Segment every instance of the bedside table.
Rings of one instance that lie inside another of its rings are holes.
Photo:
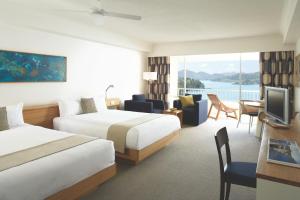
[[[106,104],[108,109],[116,109],[120,110],[121,104],[121,100],[118,98],[107,98],[106,100]]]
[[[181,126],[182,128],[183,114],[182,110],[173,110],[167,109],[169,110],[165,110],[164,109],[163,114],[168,114],[177,116],[179,118]]]

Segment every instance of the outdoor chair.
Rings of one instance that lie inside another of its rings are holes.
[[[211,105],[209,110],[208,117],[212,118],[216,120],[218,119],[220,112],[225,112],[226,116],[229,117],[236,119],[238,119],[237,114],[238,113],[236,113],[238,109],[230,107],[226,105],[219,99],[217,95],[213,94],[207,94],[208,97],[211,102]],[[213,107],[217,110],[217,113],[215,117],[211,116],[211,112]]]

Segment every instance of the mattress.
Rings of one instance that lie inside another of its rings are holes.
[[[102,112],[85,114],[54,118],[54,129],[64,131],[80,134],[106,139],[107,135],[108,129],[112,124],[132,119],[143,116],[150,113],[144,113],[127,111],[113,110],[100,111]],[[152,114],[155,115],[162,115],[162,117],[147,122],[134,127],[129,130],[127,134],[126,141],[126,147],[131,149],[140,150],[168,135],[175,131],[180,129],[180,122],[178,117],[172,115]]]
[[[0,200],[14,200],[18,199],[27,200],[37,200],[44,199],[64,189],[69,187],[82,180],[93,175],[102,170],[114,164],[114,148],[112,142],[105,140],[98,139],[60,152],[59,152],[0,172]],[[25,125],[23,126],[4,131],[0,131],[0,156],[8,154],[17,151],[22,150],[48,142],[60,139],[72,135],[68,133],[52,130],[30,125]]]

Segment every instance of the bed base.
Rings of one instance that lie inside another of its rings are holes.
[[[152,144],[146,147],[141,150],[128,149],[128,147],[125,151],[125,154],[120,153],[116,152],[117,159],[118,158],[122,160],[127,160],[136,165],[141,161],[155,153],[169,144],[176,139],[179,135],[180,129],[179,129],[166,136]]]
[[[106,168],[99,172],[79,182],[74,185],[46,198],[46,200],[73,200],[78,199],[96,189],[99,185],[103,183],[115,175],[117,170],[116,171],[116,166],[115,164],[111,166]]]

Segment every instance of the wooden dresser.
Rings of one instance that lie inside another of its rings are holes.
[[[266,125],[262,138],[257,167],[256,173],[257,177],[257,191],[256,200],[285,200],[300,199],[300,168],[291,167],[267,162],[268,140],[270,138],[278,139],[295,140],[297,141],[298,145],[300,145],[300,120],[299,116],[296,116],[295,120],[293,120],[289,129],[284,129],[274,128],[268,125]]]

